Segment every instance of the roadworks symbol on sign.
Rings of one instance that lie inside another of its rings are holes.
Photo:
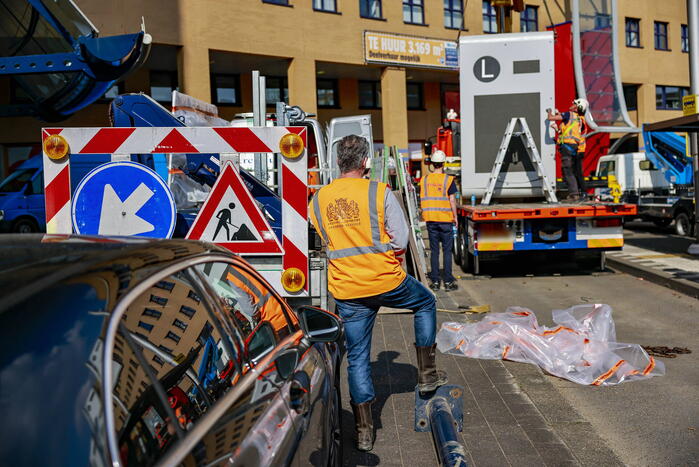
[[[261,210],[255,202],[239,174],[231,162],[227,162],[195,220],[186,238],[207,241],[218,244],[238,254],[279,255],[283,254],[283,249]]]

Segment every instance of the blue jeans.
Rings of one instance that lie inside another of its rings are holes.
[[[428,232],[430,249],[430,266],[431,270],[427,277],[432,281],[436,283],[440,281],[440,268],[439,261],[440,243],[442,244],[443,262],[443,279],[445,283],[453,282],[455,279],[452,273],[453,227],[454,223],[440,222],[426,222]]]
[[[358,404],[373,400],[375,396],[370,367],[371,340],[375,319],[381,306],[412,310],[414,314],[414,322],[415,344],[419,346],[430,346],[435,343],[436,331],[436,300],[431,292],[412,276],[408,276],[399,286],[388,292],[375,296],[346,300],[336,300],[337,312],[344,322],[345,338],[347,350],[349,390],[352,402]]]

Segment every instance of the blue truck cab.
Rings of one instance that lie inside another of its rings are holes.
[[[45,212],[44,208],[42,159],[40,155],[36,155],[24,162],[19,167],[0,183],[0,231],[7,232],[27,233],[45,231]]]

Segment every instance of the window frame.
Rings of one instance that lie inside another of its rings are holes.
[[[230,73],[211,73],[210,77],[211,87],[211,103],[219,107],[234,106],[238,107],[243,105],[242,99],[240,78],[240,74]],[[235,81],[234,89],[235,99],[233,103],[225,102],[220,102],[218,98],[217,91],[219,87],[216,81],[218,77],[227,78],[233,78]]]
[[[381,20],[385,21],[385,18],[383,16],[383,9],[382,0],[360,0],[359,8],[360,14],[360,18],[367,19],[377,20]],[[363,7],[366,6],[366,11],[369,12],[371,11],[371,2],[378,2],[378,16],[371,16],[367,14],[363,14],[362,11]]]
[[[382,108],[381,101],[381,86],[380,81],[376,80],[357,80],[358,92],[358,109],[370,109],[377,110]],[[360,86],[363,84],[367,84],[371,85],[372,89],[372,105],[368,106],[366,105],[362,105],[361,96],[361,91]]]
[[[680,25],[681,33],[680,35],[681,39],[681,52],[686,53],[690,52],[689,51],[689,38],[688,25],[686,24],[682,24]]]
[[[337,8],[337,0],[313,0],[312,3],[312,7],[313,11],[328,13],[332,13],[339,14],[339,12]],[[318,8],[317,9],[315,5],[316,1],[320,1],[321,5],[325,3],[325,1],[332,1],[333,5],[333,9]]]
[[[622,83],[622,88],[624,93],[625,103],[626,107],[628,111],[638,111],[638,92],[640,84]],[[627,89],[631,89],[632,87],[635,99],[634,100],[635,102],[633,106],[630,106],[629,103]]]
[[[267,107],[275,107],[276,102],[271,102],[267,100],[267,93],[270,89],[274,89],[279,91],[280,101],[288,102],[288,76],[267,76],[265,79],[265,102]],[[279,80],[279,86],[270,86],[270,80]]]
[[[682,98],[687,95],[688,95],[690,91],[688,87],[679,86],[671,85],[656,85],[656,110],[682,111]],[[668,89],[672,88],[676,88],[679,93],[679,100],[677,108],[668,107],[667,100]],[[661,106],[658,105],[658,98],[659,90],[661,97]]]
[[[496,10],[488,0],[482,0],[482,9],[483,31],[484,34],[496,34],[498,28],[497,21],[497,17]],[[494,31],[486,30],[485,23],[486,25],[486,18],[490,27],[494,26]]]
[[[539,30],[538,21],[538,6],[532,5],[525,5],[524,10],[520,14],[520,32],[535,32]],[[529,25],[527,24],[533,23],[535,29],[523,28],[524,25]],[[526,11],[533,12],[533,19],[525,15]]]
[[[669,23],[660,21],[654,21],[654,46],[655,50],[666,51],[670,51],[669,44],[669,36],[668,27]],[[664,48],[660,46],[660,40],[664,38]],[[663,30],[661,34],[661,29],[665,29]]]
[[[149,72],[149,96],[155,100],[160,103],[164,103],[171,104],[171,96],[169,101],[155,99],[157,98],[153,96],[153,74],[156,73],[157,74],[168,75],[170,79],[170,86],[171,90],[178,90],[179,86],[178,79],[178,71],[166,70],[151,69]],[[172,93],[170,91],[170,96]]]
[[[328,108],[337,109],[341,108],[340,104],[339,93],[339,80],[335,78],[316,78],[316,88],[317,108]],[[321,82],[331,82],[333,85],[333,103],[330,105],[325,104],[321,105],[318,93],[321,89],[317,84]]]
[[[424,83],[420,82],[406,82],[406,98],[407,110],[412,111],[422,111],[426,110],[425,106],[424,95]],[[410,102],[408,98],[408,86],[415,86],[419,91],[418,93],[420,102],[418,107],[411,107]]]
[[[402,2],[403,20],[404,24],[414,25],[427,26],[425,19],[425,4],[424,0],[403,0]],[[419,22],[415,21],[415,11],[418,7],[421,11],[422,20]],[[406,20],[406,7],[408,7],[410,14],[410,20]]]
[[[641,48],[640,23],[640,18],[626,17],[625,20],[625,43],[626,47],[633,48]],[[635,34],[636,44],[631,43],[634,41],[630,40],[631,34]],[[630,28],[633,26],[635,25],[636,29],[635,31]]]
[[[447,0],[449,6],[444,6],[444,27],[447,29],[461,30],[465,30],[464,18],[463,5],[463,0]],[[459,26],[454,26],[453,19],[454,13],[457,13],[461,15],[461,20]],[[447,25],[447,18],[450,18],[451,22],[451,26]],[[454,8],[456,4],[459,8]]]
[[[269,4],[281,6],[292,7],[291,3],[290,5],[289,0],[262,0],[262,3],[267,4]]]

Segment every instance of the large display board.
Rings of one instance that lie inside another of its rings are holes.
[[[459,48],[461,105],[462,195],[466,200],[472,195],[479,197],[484,194],[505,130],[511,118],[525,117],[543,162],[543,166],[550,183],[555,183],[555,141],[546,120],[546,108],[554,108],[554,37],[552,32],[536,32],[461,37]],[[541,182],[524,147],[518,138],[513,138],[505,157],[495,197],[541,197]]]

